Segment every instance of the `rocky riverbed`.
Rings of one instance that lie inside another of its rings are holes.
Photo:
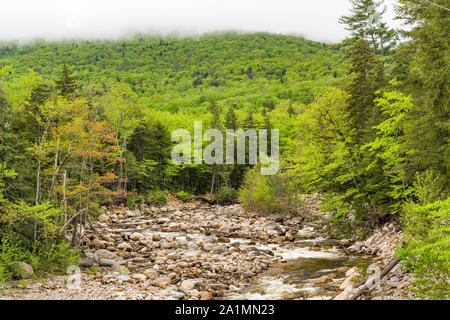
[[[190,299],[322,299],[343,298],[349,291],[348,286],[360,275],[359,270],[366,270],[376,252],[363,251],[368,247],[361,246],[360,250],[346,250],[347,244],[325,238],[319,232],[328,216],[315,209],[313,196],[304,210],[309,210],[307,219],[291,215],[278,215],[262,216],[256,213],[245,212],[239,205],[213,206],[198,202],[181,203],[172,199],[167,205],[160,208],[143,206],[135,210],[130,210],[122,206],[111,207],[86,229],[80,230],[83,242],[83,260],[79,268],[71,268],[70,275],[53,277],[45,281],[27,281],[26,289],[23,282],[4,291],[1,298],[12,299]]]

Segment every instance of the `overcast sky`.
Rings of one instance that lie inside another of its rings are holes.
[[[0,0],[0,40],[19,40],[23,41],[39,38],[51,39],[72,38],[97,39],[114,39],[133,33],[150,33],[165,34],[176,33],[186,35],[228,30],[255,31],[300,35],[306,38],[319,41],[336,42],[345,38],[346,32],[343,26],[337,23],[337,19],[348,12],[350,5],[349,0]],[[388,10],[386,18],[392,24],[393,11],[392,5],[396,0],[385,0]]]

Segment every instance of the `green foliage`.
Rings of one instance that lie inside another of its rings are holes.
[[[192,194],[188,192],[184,191],[180,191],[174,194],[176,198],[183,202],[187,202],[188,201],[192,198]]]
[[[259,164],[248,171],[245,176],[244,182],[239,191],[239,200],[244,209],[265,213],[289,212],[293,210],[294,201],[289,188],[287,188],[285,179],[280,175],[268,176],[261,175]]]
[[[145,201],[145,197],[140,194],[134,192],[130,194],[127,199],[127,207],[131,210],[132,210],[136,209],[138,205],[139,205]]]
[[[149,205],[156,206],[161,206],[166,204],[167,202],[168,195],[168,191],[156,189],[157,190],[152,190],[147,192],[145,199],[145,203]]]
[[[30,67],[54,80],[60,77],[60,69],[65,63],[77,75],[79,83],[116,81],[128,84],[139,96],[139,102],[144,105],[172,112],[187,110],[202,114],[212,97],[220,104],[236,103],[239,109],[248,104],[256,108],[270,99],[291,99],[305,103],[309,103],[316,88],[329,86],[334,79],[334,74],[343,75],[345,71],[345,62],[341,53],[334,50],[330,46],[296,37],[261,33],[251,34],[238,34],[228,33],[202,36],[198,38],[164,38],[142,35],[113,42],[84,41],[70,42],[41,42],[34,44],[18,45],[10,43],[0,45],[0,65],[11,64],[19,74],[25,74]]]
[[[399,250],[399,254],[406,269],[412,272],[415,278],[413,282],[415,287],[412,291],[416,294],[418,298],[427,299],[449,299],[450,287],[449,275],[450,265],[450,198],[445,200],[439,200],[434,202],[422,203],[417,204],[412,202],[406,203],[403,209],[402,219],[405,232],[405,246]]]
[[[352,40],[358,40],[363,39],[370,42],[374,53],[379,53],[383,55],[387,54],[391,48],[395,45],[395,41],[396,35],[394,30],[390,29],[385,21],[383,21],[383,16],[387,8],[380,6],[383,5],[383,1],[369,0],[350,0],[352,7],[348,16],[342,16],[339,20],[339,22],[346,25],[346,30],[351,31]]]
[[[51,250],[41,242],[35,245],[33,250],[29,250],[20,237],[11,233],[10,235],[3,235],[0,239],[0,284],[13,278],[20,276],[17,267],[17,262],[24,262],[30,264],[37,275],[47,273],[65,273],[68,266],[77,264],[79,260],[79,252],[70,247],[69,243],[62,241],[57,243]]]
[[[219,190],[215,196],[215,199],[221,204],[227,204],[234,203],[238,198],[238,193],[236,190],[232,188],[228,188],[227,186],[222,186]]]

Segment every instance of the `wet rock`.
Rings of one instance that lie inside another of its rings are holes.
[[[103,267],[113,267],[118,266],[118,262],[114,260],[111,259],[101,258],[99,260],[99,265]]]
[[[263,228],[266,232],[267,231],[273,230],[278,232],[281,233],[283,232],[283,228],[282,230],[281,226],[274,222],[269,222],[265,224]]]
[[[312,280],[311,283],[318,284],[324,284],[329,282],[332,281],[331,277],[327,275],[323,275],[325,276],[322,276],[318,278]]]

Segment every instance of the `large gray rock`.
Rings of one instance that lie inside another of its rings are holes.
[[[108,250],[104,249],[100,249],[95,252],[96,256],[100,259],[114,259],[116,256],[116,254]]]
[[[84,258],[80,263],[80,267],[87,268],[89,268],[93,266],[94,264],[94,259],[90,258]]]
[[[21,279],[28,279],[30,278],[34,275],[34,271],[32,266],[24,262],[16,262],[14,265],[13,274],[14,272],[14,277]]]
[[[99,265],[105,267],[117,267],[119,265],[117,261],[110,259],[100,258],[99,261]]]
[[[223,253],[227,251],[228,251],[227,247],[223,246],[215,246],[211,251],[214,253],[219,254]]]
[[[271,222],[266,223],[263,228],[263,229],[267,231],[272,230],[274,230],[280,233],[284,231],[283,230],[281,226],[276,223],[271,221]]]

